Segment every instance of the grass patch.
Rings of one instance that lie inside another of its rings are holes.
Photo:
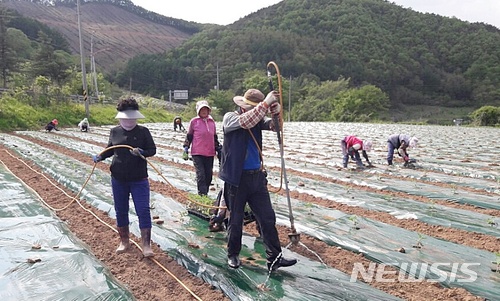
[[[74,102],[62,103],[46,107],[34,107],[17,100],[9,96],[4,96],[0,98],[0,131],[6,132],[18,130],[42,130],[48,122],[56,118],[59,122],[59,127],[77,127],[78,123],[86,116],[85,104],[81,103],[72,103]],[[161,103],[149,101],[139,102],[141,112],[146,118],[139,121],[141,123],[155,123],[162,122],[171,123],[179,113],[167,111]],[[89,117],[90,127],[95,126],[117,124],[115,117],[117,112],[115,103],[111,104],[89,104]],[[193,117],[196,112],[192,112]],[[185,120],[189,120],[186,116]]]

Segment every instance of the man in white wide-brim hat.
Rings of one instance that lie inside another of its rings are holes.
[[[115,118],[119,120],[119,125],[110,130],[109,141],[105,151],[98,155],[94,155],[93,159],[95,163],[114,156],[110,167],[113,196],[117,227],[120,238],[120,244],[116,250],[118,254],[126,252],[130,248],[129,233],[129,199],[131,194],[138,219],[141,236],[143,257],[149,257],[154,256],[150,243],[152,224],[150,210],[150,189],[148,177],[146,157],[150,157],[156,155],[156,147],[149,129],[137,124],[137,119],[145,118],[143,114],[139,112],[139,106],[135,99],[129,98],[120,101],[117,106],[118,113]]]
[[[296,264],[296,260],[282,258],[282,251],[276,227],[276,218],[267,187],[267,174],[263,168],[262,155],[262,130],[274,130],[272,119],[266,116],[268,112],[275,116],[279,116],[281,109],[278,101],[279,93],[272,91],[265,96],[262,92],[256,89],[248,89],[243,96],[237,96],[233,98],[234,103],[238,105],[238,110],[234,112],[229,112],[224,115],[223,122],[224,141],[222,151],[221,165],[219,176],[224,182],[224,198],[230,212],[227,241],[228,265],[232,268],[239,268],[241,262],[239,258],[242,242],[242,231],[245,207],[247,203],[254,214],[260,229],[266,249],[267,264],[268,270],[275,270],[280,267],[287,267]]]

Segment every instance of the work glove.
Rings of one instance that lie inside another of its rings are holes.
[[[273,116],[279,115],[281,111],[281,107],[279,103],[275,102],[277,103],[272,104],[270,108],[270,111]]]
[[[221,160],[221,151],[222,147],[220,146],[216,148],[216,154],[219,161]]]
[[[278,92],[273,91],[269,92],[264,100],[265,103],[270,107],[275,103],[277,103],[279,94],[277,93]]]
[[[130,153],[135,156],[142,156],[144,152],[143,149],[139,148],[134,148],[130,150]]]
[[[98,162],[102,161],[102,157],[99,155],[93,155],[92,158],[94,163],[98,163]]]
[[[190,149],[186,146],[185,148],[184,146],[184,151],[182,157],[184,160],[188,160],[189,156],[188,155],[188,149]]]

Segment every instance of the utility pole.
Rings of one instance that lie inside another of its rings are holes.
[[[216,100],[218,103],[219,99],[219,65],[217,60],[216,69],[216,84],[215,88],[216,90]]]
[[[91,66],[91,71],[93,79],[93,83],[95,96],[99,101],[99,94],[97,82],[97,76],[95,62],[95,58],[94,56],[95,54],[93,50],[93,33],[96,31],[93,31],[91,38],[91,62],[90,60]]]
[[[80,1],[81,0],[77,0],[77,13],[79,38],[81,62],[82,76],[83,94],[85,106],[86,117],[89,118],[89,104],[87,94],[87,83],[86,76],[85,61],[84,48],[82,40],[81,22]]]
[[[290,74],[289,94],[289,99],[288,108],[289,106],[288,112],[289,110],[288,115],[288,122],[290,122],[291,116],[291,97],[292,81],[292,77]]]
[[[216,84],[216,89],[218,94],[219,88],[219,70],[218,61],[217,63],[217,70],[216,68],[217,73],[216,82],[217,80]]]

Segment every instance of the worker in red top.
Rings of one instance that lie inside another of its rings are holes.
[[[45,129],[47,132],[51,132],[53,130],[58,131],[57,127],[56,127],[58,124],[58,120],[56,119],[54,119],[48,123],[45,127]]]
[[[366,161],[369,167],[373,166],[369,160],[368,156],[366,152],[371,150],[372,146],[372,142],[369,140],[362,140],[354,136],[350,135],[345,137],[341,140],[341,144],[343,156],[343,167],[346,168],[349,160],[349,157],[353,157],[357,164],[358,168],[363,169],[366,167],[363,164],[359,154],[359,150],[361,150],[362,154]]]

